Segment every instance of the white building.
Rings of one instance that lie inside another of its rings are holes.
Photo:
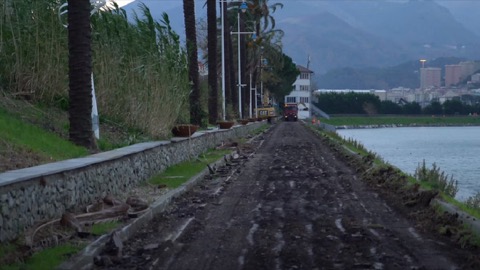
[[[476,73],[478,74],[473,74],[471,77],[471,82],[474,83],[479,83],[480,81],[480,73]]]
[[[298,119],[306,119],[311,117],[311,99],[312,87],[311,82],[313,73],[314,72],[300,65],[297,65],[297,69],[301,72],[292,86],[293,88],[292,92],[287,96],[285,96],[284,103],[294,103],[298,104]]]

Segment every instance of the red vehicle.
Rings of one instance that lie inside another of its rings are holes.
[[[297,121],[298,113],[298,105],[295,103],[285,103],[284,110],[283,109],[284,120],[287,121]]]

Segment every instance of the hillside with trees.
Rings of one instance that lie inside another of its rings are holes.
[[[330,71],[322,75],[316,76],[316,83],[318,88],[325,89],[389,89],[397,87],[418,88],[420,84],[420,75],[419,70],[422,64],[418,61],[408,61],[396,66],[381,68],[343,68]],[[426,67],[435,67],[442,68],[442,74],[444,74],[445,65],[456,64],[465,60],[464,58],[450,57],[441,57],[427,61]]]
[[[458,16],[454,16],[451,11],[441,4],[447,2],[468,2],[464,6],[476,6],[470,1],[305,1],[300,4],[295,1],[285,1],[285,7],[279,14],[278,24],[287,33],[285,41],[285,51],[300,63],[305,63],[307,56],[311,56],[311,69],[318,74],[323,74],[334,69],[350,67],[359,68],[393,66],[408,60],[431,59],[448,56],[471,59],[479,59],[480,55],[478,49],[480,38],[478,34],[467,28],[474,28],[475,24],[466,25],[459,22]],[[464,12],[462,18],[475,16],[472,12]],[[471,22],[475,20],[464,21]]]

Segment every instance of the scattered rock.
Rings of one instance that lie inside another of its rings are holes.
[[[147,251],[157,249],[159,248],[160,244],[156,243],[152,243],[154,244],[149,244],[144,246],[143,249],[145,251]]]
[[[104,248],[104,253],[110,256],[114,256],[118,258],[120,258],[122,255],[123,248],[123,244],[120,238],[118,231],[115,231],[110,234],[109,239]]]

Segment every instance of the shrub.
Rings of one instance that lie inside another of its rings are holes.
[[[468,198],[465,203],[468,207],[470,207],[474,209],[480,209],[480,192],[477,193],[477,194],[473,196]]]
[[[458,181],[453,178],[453,176],[448,177],[448,176],[445,172],[441,171],[434,162],[431,169],[426,167],[425,159],[422,164],[418,166],[416,170],[414,175],[416,179],[422,182],[428,183],[433,189],[438,190],[453,198],[458,191]]]

